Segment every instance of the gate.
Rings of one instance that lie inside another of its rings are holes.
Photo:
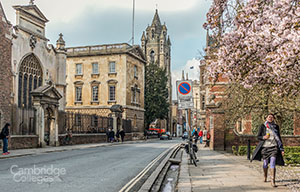
[[[132,128],[131,121],[132,120],[122,119],[122,128],[124,129],[125,133],[131,133],[132,132]]]
[[[104,117],[96,115],[84,114],[78,113],[64,112],[60,112],[60,116],[61,118],[59,121],[59,134],[63,134],[67,132],[68,131],[72,131],[70,132],[80,134],[93,133],[106,133],[108,129],[113,127],[113,119],[109,117]]]

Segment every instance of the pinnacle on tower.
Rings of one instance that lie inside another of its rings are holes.
[[[158,13],[158,11],[157,8],[152,22],[152,26],[161,26],[161,24],[160,19]]]

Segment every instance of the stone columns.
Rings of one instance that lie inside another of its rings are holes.
[[[36,126],[35,124],[36,130],[36,134],[37,134],[39,138],[38,142],[39,141],[38,145],[41,147],[45,147],[46,145],[46,144],[44,140],[44,133],[45,135],[44,131],[45,127],[44,116],[44,110],[41,104],[39,103],[34,103],[34,107],[36,111],[35,110],[36,122]]]

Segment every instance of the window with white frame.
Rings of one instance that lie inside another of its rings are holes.
[[[115,62],[113,61],[111,62],[109,62],[109,73],[116,73],[116,69]]]
[[[140,100],[139,96],[140,98],[140,90],[136,84],[135,86],[131,88],[132,95],[131,100],[132,104],[139,104]]]
[[[111,101],[115,101],[115,89],[116,89],[115,85],[109,85],[109,100]]]
[[[136,65],[134,65],[134,77],[137,78],[138,76],[138,70]]]
[[[75,89],[75,101],[78,102],[82,102],[82,86],[76,86]]]
[[[99,74],[99,70],[98,63],[92,63],[92,74]]]
[[[92,101],[97,102],[98,102],[98,97],[99,89],[99,85],[92,85]]]
[[[82,64],[76,64],[76,75],[82,75]]]

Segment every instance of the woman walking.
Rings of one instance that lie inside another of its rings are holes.
[[[0,137],[3,141],[3,153],[1,154],[6,155],[10,154],[10,152],[8,152],[8,144],[9,132],[10,124],[8,123],[6,123],[0,134]]]
[[[258,136],[259,143],[253,153],[251,161],[254,160],[259,160],[263,159],[264,182],[267,182],[268,168],[268,164],[270,164],[271,184],[273,187],[277,187],[275,183],[276,170],[275,165],[278,165],[283,166],[284,164],[283,156],[284,154],[284,150],[280,134],[279,127],[274,121],[275,118],[273,114],[268,114],[266,121],[264,124],[262,124],[258,132]]]

